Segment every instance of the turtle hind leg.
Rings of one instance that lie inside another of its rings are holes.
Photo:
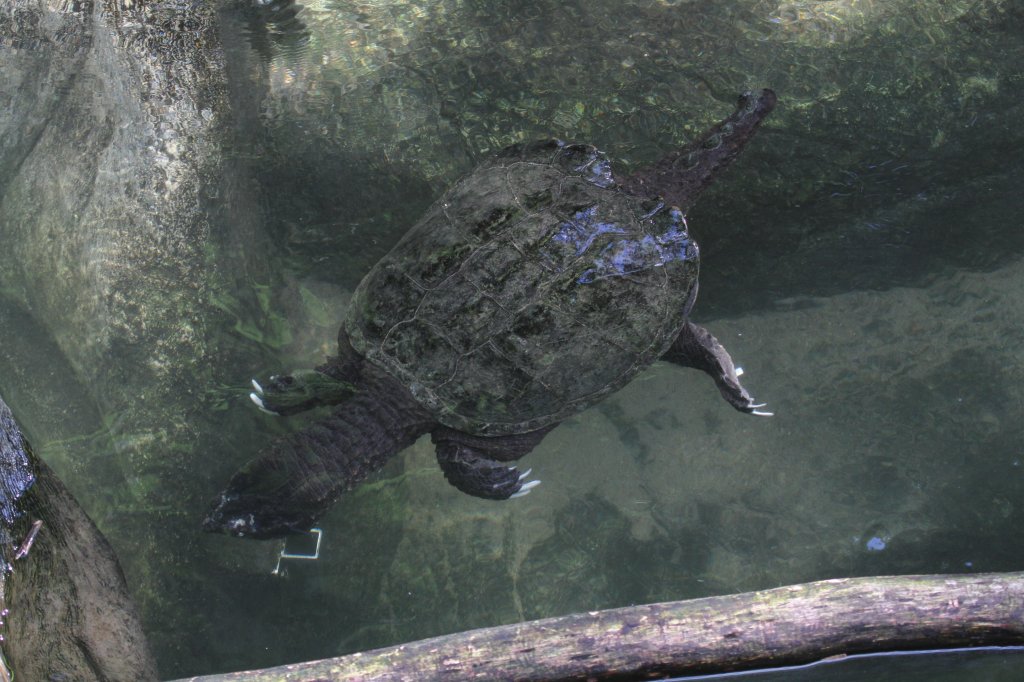
[[[534,487],[540,484],[539,480],[526,481],[532,470],[520,473],[516,466],[509,466],[501,462],[486,458],[470,448],[456,443],[447,442],[438,445],[437,450],[438,461],[448,482],[463,492],[484,499],[503,500],[527,494]]]
[[[704,328],[688,321],[662,359],[683,366],[700,370],[711,376],[725,400],[740,411],[761,416],[771,416],[772,413],[759,410],[764,404],[756,404],[739,380],[739,375],[728,352],[711,333]]]
[[[484,499],[503,500],[526,495],[535,487],[540,484],[540,480],[528,480],[532,469],[521,473],[515,465],[509,466],[507,462],[518,459],[532,450],[553,426],[540,430],[521,434],[493,437],[475,436],[444,427],[437,428],[432,434],[432,439],[435,444],[438,462],[448,482],[463,492]]]

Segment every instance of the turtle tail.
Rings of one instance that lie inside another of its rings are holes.
[[[626,191],[637,196],[661,197],[670,205],[678,207],[685,212],[712,180],[736,158],[753,136],[759,126],[776,105],[777,98],[773,90],[765,89],[759,92],[747,91],[740,96],[736,110],[689,145],[671,153],[659,161],[625,178],[616,178],[617,183]]]

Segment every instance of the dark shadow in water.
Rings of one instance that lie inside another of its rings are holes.
[[[965,159],[892,161],[868,170],[864,177],[850,178],[850,196],[820,196],[801,206],[786,206],[755,195],[748,201],[731,201],[727,193],[742,188],[745,178],[759,171],[756,163],[771,163],[764,152],[749,155],[753,168],[739,164],[728,188],[714,187],[690,214],[690,227],[702,246],[701,299],[698,315],[728,316],[772,309],[779,302],[796,298],[828,296],[856,290],[925,286],[958,270],[993,271],[1024,256],[1024,230],[1015,229],[1022,205],[1016,182],[1024,170],[1016,156],[1005,156],[997,136]],[[971,163],[979,157],[1000,157],[1000,164]]]
[[[279,156],[265,159],[263,167],[257,171],[257,179],[264,188],[270,219],[268,228],[273,238],[284,248],[288,262],[306,275],[326,279],[351,291],[375,263],[392,248],[434,198],[432,188],[420,178],[404,173],[382,159],[352,158],[337,154],[319,155],[307,149],[292,156],[283,150]]]
[[[556,517],[554,534],[544,541],[534,545],[520,567],[519,589],[526,619],[546,617],[550,613],[576,613],[630,603],[636,604],[660,601],[675,593],[700,594],[705,590],[692,576],[704,573],[709,538],[701,537],[686,529],[648,540],[639,540],[631,537],[629,520],[620,509],[596,495],[586,495],[567,506]],[[643,570],[636,562],[636,557],[645,557]],[[607,601],[609,594],[614,594],[614,604]]]
[[[278,55],[300,58],[303,50],[310,39],[310,34],[301,17],[302,7],[293,0],[255,0],[249,4],[243,5],[239,11],[245,18],[245,34],[253,50],[268,62]]]

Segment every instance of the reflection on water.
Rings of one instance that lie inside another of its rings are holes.
[[[293,0],[255,0],[252,4],[244,10],[247,19],[245,34],[252,48],[263,60],[270,62],[276,59],[294,59],[301,60],[311,37],[301,17],[302,6]]]
[[[847,575],[1018,570],[1024,567],[1023,334],[1024,296],[1019,75],[1024,64],[1024,15],[1013,2],[548,1],[280,0],[224,4],[220,18],[235,128],[224,154],[246,180],[210,184],[203,193],[210,231],[139,245],[118,278],[143,278],[167,302],[156,322],[143,301],[119,298],[115,234],[67,243],[55,228],[80,219],[85,227],[122,221],[89,213],[106,191],[148,196],[125,169],[151,143],[171,188],[201,139],[177,139],[167,127],[123,125],[135,99],[108,106],[112,42],[89,42],[88,17],[70,5],[47,16],[65,42],[45,39],[45,26],[0,9],[0,92],[12,106],[0,112],[0,224],[5,242],[0,288],[15,304],[7,314],[4,340],[0,391],[126,560],[165,676],[262,666],[333,655],[474,627],[634,603],[695,597]],[[325,521],[321,560],[290,564],[286,578],[270,576],[278,546],[197,534],[206,498],[266,441],[301,424],[257,415],[245,398],[248,376],[313,365],[330,351],[352,288],[442,190],[486,155],[512,142],[553,136],[597,144],[620,169],[637,168],[704,130],[749,87],[773,87],[781,105],[743,158],[689,213],[689,227],[702,246],[701,298],[696,312],[746,370],[745,383],[777,412],[770,421],[732,413],[703,375],[657,365],[610,399],[560,426],[525,461],[545,483],[528,497],[499,505],[461,495],[445,483],[426,440],[399,455],[374,481],[344,498]],[[84,320],[47,289],[82,272],[94,275],[80,300],[131,311],[163,333]],[[974,660],[927,663],[934,679],[979,679]],[[48,112],[89,157],[39,156],[59,147]],[[75,86],[98,98],[69,121],[58,115]],[[32,227],[61,248],[33,258],[20,239]],[[173,269],[171,251],[213,266]],[[914,679],[890,659],[878,659],[893,679]],[[165,379],[174,390],[152,388],[149,376]],[[148,448],[166,459],[139,464]],[[58,187],[44,196],[24,188]]]
[[[816,664],[775,671],[763,671],[692,677],[684,678],[688,680],[720,680],[760,682],[949,682],[965,680],[991,682],[1014,682],[1019,679],[1024,656],[1024,650],[1012,647],[948,652],[918,652],[861,656],[833,659]]]

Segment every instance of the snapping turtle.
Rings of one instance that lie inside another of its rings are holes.
[[[773,91],[742,94],[735,112],[688,146],[626,178],[615,174],[604,155],[593,147],[554,140],[509,146],[453,186],[359,283],[339,333],[339,354],[315,370],[256,383],[252,398],[263,410],[286,415],[318,405],[339,405],[329,417],[281,441],[237,472],[215,501],[203,527],[240,536],[268,538],[309,529],[343,491],[350,489],[421,435],[430,432],[444,476],[458,489],[481,498],[502,499],[524,495],[539,483],[508,463],[530,452],[559,421],[605,398],[658,359],[707,372],[725,399],[738,410],[763,415],[739,381],[730,356],[710,333],[687,319],[697,294],[698,248],[687,229],[684,212],[714,177],[736,157],[777,102]]]

